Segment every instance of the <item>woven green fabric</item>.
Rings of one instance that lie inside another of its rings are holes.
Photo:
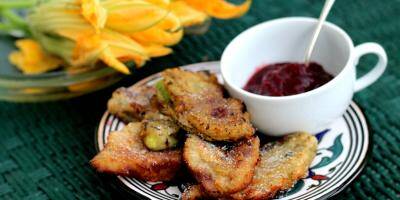
[[[154,60],[112,88],[71,100],[58,102],[34,104],[17,104],[0,102],[0,199],[121,199],[126,198],[116,184],[111,184],[114,178],[97,174],[87,163],[95,154],[94,133],[101,117],[106,108],[106,102],[114,88],[121,86],[128,86],[141,79],[164,68],[210,60],[218,60],[229,41],[246,28],[263,21],[286,16],[317,16],[324,0],[255,0],[251,10],[247,15],[239,19],[226,21],[214,20],[209,32],[201,36],[187,36],[175,49],[174,55]],[[357,44],[370,41],[375,41],[383,45],[389,55],[389,66],[383,77],[374,85],[355,95],[355,100],[363,109],[368,119],[373,137],[373,151],[365,169],[360,177],[335,198],[346,199],[399,199],[400,189],[400,50],[400,23],[399,19],[400,0],[338,0],[335,5],[328,20],[337,24],[345,29]],[[369,69],[377,60],[373,57],[366,57],[361,60],[358,70],[361,74]]]

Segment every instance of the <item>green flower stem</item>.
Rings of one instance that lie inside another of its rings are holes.
[[[9,23],[14,25],[18,27],[20,27],[25,29],[29,26],[28,25],[25,19],[18,15],[14,12],[13,11],[8,9],[3,9],[5,10],[1,10],[1,12],[3,19],[6,19]]]
[[[0,28],[0,31],[4,32],[8,32],[17,31],[23,33],[24,36],[30,35],[29,27],[25,19],[14,12],[13,10],[9,9],[0,9],[0,16],[2,20]]]
[[[16,27],[10,24],[2,23],[0,23],[0,31],[8,32],[14,30],[15,30]]]
[[[0,8],[30,8],[36,5],[40,0],[0,0]]]

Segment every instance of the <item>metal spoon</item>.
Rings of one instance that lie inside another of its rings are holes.
[[[324,6],[320,15],[318,23],[314,31],[312,38],[305,55],[305,65],[307,66],[309,65],[311,56],[315,45],[322,27],[322,26],[326,19],[335,1],[336,0],[326,0]]]

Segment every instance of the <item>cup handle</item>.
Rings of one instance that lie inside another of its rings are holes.
[[[360,58],[365,55],[368,54],[374,54],[378,56],[378,62],[373,69],[363,76],[357,79],[355,83],[355,89],[354,87],[355,92],[357,92],[367,87],[373,83],[382,75],[386,68],[387,64],[387,56],[385,51],[382,46],[376,43],[365,43],[355,47],[354,54],[354,59],[355,65],[357,65]]]

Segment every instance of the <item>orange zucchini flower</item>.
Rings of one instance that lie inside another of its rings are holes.
[[[29,25],[33,38],[27,41],[17,41],[18,50],[10,55],[10,61],[25,73],[42,73],[61,66],[68,67],[86,67],[96,65],[99,61],[125,74],[130,74],[129,68],[123,63],[133,60],[137,67],[142,67],[150,58],[168,55],[172,52],[171,46],[177,44],[182,39],[184,32],[183,28],[204,23],[210,16],[224,19],[242,16],[249,8],[251,0],[247,0],[240,5],[235,5],[222,0],[108,0],[58,0],[45,2],[36,6],[28,16]],[[27,52],[28,46],[30,52]]]

